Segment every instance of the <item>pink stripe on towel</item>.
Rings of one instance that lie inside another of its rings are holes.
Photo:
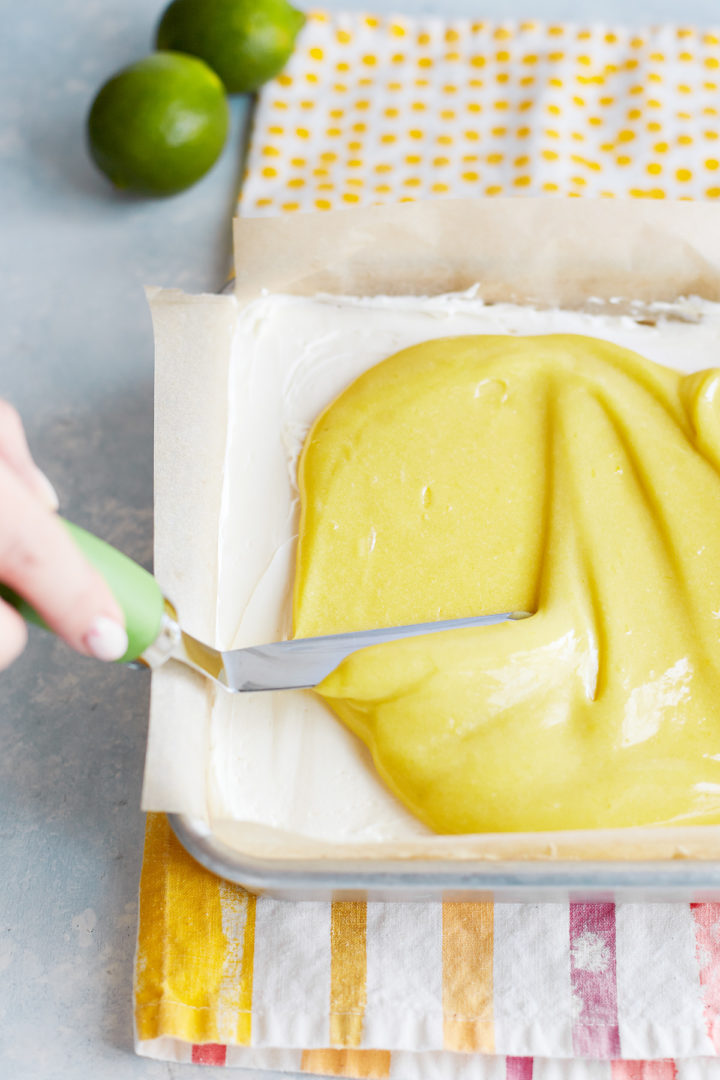
[[[618,1058],[621,1054],[617,1007],[615,911],[614,903],[570,903],[569,926],[571,969],[571,987],[577,1010],[573,1026],[573,1053],[579,1057],[607,1059]]]
[[[677,1080],[677,1068],[673,1059],[663,1059],[661,1060],[620,1060],[611,1062],[611,1080]]]
[[[695,928],[695,948],[703,997],[703,1010],[706,1030],[716,1052],[720,1054],[720,903],[693,903],[690,905]]]
[[[533,1074],[533,1057],[506,1057],[506,1080],[532,1080]]]

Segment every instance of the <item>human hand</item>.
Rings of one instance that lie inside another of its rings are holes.
[[[35,464],[30,453],[20,417],[11,405],[0,399],[0,581],[10,587],[30,603],[52,629],[78,652],[105,660],[117,660],[126,652],[127,644],[123,613],[102,577],[84,558],[55,514],[58,507],[57,495],[48,479]],[[10,605],[0,600],[0,669],[7,667],[20,653],[26,644],[27,632],[24,620]]]

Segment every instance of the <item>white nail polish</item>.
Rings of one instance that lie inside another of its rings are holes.
[[[56,511],[59,507],[59,498],[55,488],[44,472],[36,467],[36,476],[42,491],[42,497],[51,510]]]
[[[91,654],[98,659],[106,661],[114,661],[120,659],[128,649],[128,638],[124,627],[116,621],[106,616],[98,616],[93,621],[89,630],[84,639],[86,647]]]

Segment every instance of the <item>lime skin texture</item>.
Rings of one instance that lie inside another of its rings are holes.
[[[159,51],[118,72],[103,85],[94,100],[87,119],[87,137],[90,154],[97,165],[116,187],[141,194],[159,196],[171,195],[189,188],[210,169],[221,153],[228,132],[229,110],[223,84],[214,71],[198,58],[171,51]]]
[[[156,48],[178,50],[200,57],[217,72],[229,93],[253,93],[280,72],[292,53],[296,37],[306,20],[305,15],[283,0],[173,0],[162,15],[156,34]]]

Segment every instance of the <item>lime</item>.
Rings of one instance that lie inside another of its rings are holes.
[[[117,187],[151,195],[171,195],[189,187],[208,171],[221,153],[228,129],[228,106],[222,82],[210,68],[199,59],[174,52],[158,52],[114,74],[99,90],[88,115],[87,130],[90,153],[96,164]]]
[[[161,49],[174,49],[200,57],[213,68],[223,81],[229,93],[253,92],[281,71],[292,52],[297,34],[304,24],[306,16],[283,0],[172,0],[161,18],[156,35],[156,46]]]

